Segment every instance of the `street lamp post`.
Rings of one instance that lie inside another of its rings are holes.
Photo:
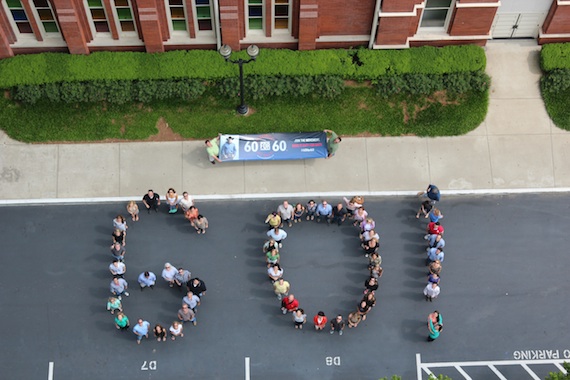
[[[248,60],[241,59],[235,60],[230,59],[232,52],[231,47],[227,45],[223,45],[219,50],[220,55],[228,62],[239,65],[240,83],[240,104],[237,108],[237,112],[242,115],[247,114],[248,110],[247,104],[245,104],[244,91],[243,66],[243,64],[249,63],[256,60],[256,59],[259,54],[259,48],[255,45],[250,45],[247,49],[247,53],[251,58]]]

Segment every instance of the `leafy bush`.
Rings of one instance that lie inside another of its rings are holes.
[[[541,50],[540,61],[541,66],[544,71],[548,72],[557,69],[570,69],[570,43],[554,43],[544,45]]]
[[[298,77],[282,76],[255,76],[251,75],[244,78],[244,89],[247,97],[256,100],[264,99],[269,97],[290,96],[303,96],[311,93],[318,97],[332,99],[342,93],[344,86],[344,80],[336,76],[302,76]],[[228,78],[216,82],[215,87],[219,95],[227,97],[237,97],[239,94],[239,78]]]
[[[166,80],[190,78],[208,81],[237,77],[238,66],[224,61],[215,50],[189,50],[151,54],[139,52],[96,52],[89,55],[73,55],[61,53],[45,53],[29,55],[22,55],[0,60],[0,88],[9,88],[22,85],[68,82],[81,82],[103,80]],[[485,64],[485,55],[482,48],[474,45],[440,47],[429,47],[413,48],[402,50],[334,50],[295,51],[283,49],[263,49],[256,61],[243,67],[247,75],[274,77],[334,76],[346,79],[363,80],[376,79],[385,75],[422,74],[443,74],[484,70]],[[233,59],[250,59],[244,50],[234,54]]]
[[[42,85],[26,85],[13,87],[11,94],[13,99],[25,103],[34,104],[41,99],[48,100],[52,102],[75,103],[101,102],[105,101],[115,104],[123,104],[136,101],[148,103],[157,100],[173,99],[192,100],[201,96],[205,90],[205,86],[201,81],[192,79],[180,80],[151,80],[137,81],[123,80],[119,81],[111,80],[99,80],[87,82],[71,82],[49,83]]]
[[[441,75],[417,74],[408,74],[396,76],[385,76],[378,79],[375,83],[378,94],[387,97],[394,94],[407,93],[417,95],[425,95],[442,90],[446,90],[450,93],[455,94],[460,94],[470,92],[482,92],[487,91],[490,85],[490,78],[483,72],[453,73]]]
[[[540,84],[541,84],[541,89],[543,92],[556,93],[566,90],[570,88],[570,69],[556,69],[542,76]]]

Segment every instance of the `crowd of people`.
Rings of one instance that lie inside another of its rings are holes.
[[[131,330],[136,337],[137,344],[140,344],[143,338],[149,338],[151,323],[140,317],[132,328],[129,319],[123,309],[123,297],[129,297],[129,285],[125,278],[127,267],[125,262],[126,246],[126,239],[128,227],[126,220],[122,215],[118,215],[113,220],[113,227],[111,251],[112,261],[109,268],[112,278],[109,289],[111,294],[107,301],[107,309],[114,317],[115,327],[121,331]],[[158,342],[166,342],[168,335],[173,341],[184,336],[184,325],[188,323],[197,326],[197,308],[201,303],[202,298],[206,293],[206,285],[200,278],[192,276],[190,271],[181,267],[176,268],[167,262],[162,270],[161,276],[170,288],[177,288],[186,295],[182,299],[180,308],[177,313],[177,317],[168,328],[159,323],[155,324],[151,331]],[[193,228],[200,234],[204,234],[208,226],[208,220],[199,213],[192,198],[185,191],[180,198],[171,187],[167,192],[166,199],[169,213],[174,214],[181,209]],[[138,274],[137,281],[141,292],[147,289],[154,290],[158,278],[150,269]],[[153,209],[157,213],[161,204],[160,196],[151,189],[144,195],[142,202],[149,215]],[[133,222],[138,222],[140,214],[136,201],[130,201],[126,208]]]
[[[426,264],[428,268],[427,283],[423,290],[423,292],[426,302],[433,302],[440,294],[440,288],[442,264],[445,256],[444,252],[445,242],[443,236],[444,232],[444,228],[441,223],[443,216],[442,212],[436,206],[440,199],[440,192],[437,186],[430,184],[425,191],[419,192],[418,196],[427,198],[421,204],[416,214],[417,219],[422,217],[429,220],[426,231],[423,237],[427,244],[426,250],[427,254],[426,260]],[[438,338],[443,327],[442,316],[437,310],[428,315],[428,339],[429,343]]]
[[[284,271],[281,265],[281,256],[280,251],[288,234],[283,228],[286,224],[290,229],[295,224],[306,222],[315,222],[329,225],[334,223],[339,226],[345,223],[350,224],[357,229],[364,256],[367,260],[369,276],[364,284],[363,297],[356,305],[354,310],[348,314],[346,320],[340,313],[329,321],[324,311],[318,311],[313,318],[314,329],[319,332],[329,326],[330,335],[336,332],[342,336],[345,327],[354,328],[358,326],[362,320],[366,320],[367,315],[376,304],[375,294],[379,286],[378,281],[383,272],[381,265],[382,260],[379,254],[379,234],[375,231],[376,225],[374,219],[370,217],[364,207],[364,197],[356,196],[351,199],[344,198],[344,203],[339,203],[333,207],[324,199],[318,204],[312,199],[305,204],[299,203],[292,205],[286,200],[277,207],[276,211],[270,213],[265,220],[269,228],[266,234],[269,239],[263,244],[268,277],[272,284],[274,292],[281,305],[281,310],[284,315],[291,313],[295,329],[303,329],[303,325],[307,322],[307,315],[296,297],[291,292],[291,284],[284,279]]]

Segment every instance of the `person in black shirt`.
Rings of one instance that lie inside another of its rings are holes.
[[[160,197],[158,194],[154,193],[152,189],[150,189],[143,197],[142,199],[145,206],[147,210],[147,213],[150,213],[150,210],[153,209],[157,212],[158,212],[158,207],[160,204]]]
[[[200,297],[204,296],[206,293],[207,288],[204,282],[198,278],[192,278],[187,284],[188,291],[192,291],[192,292]]]
[[[340,203],[335,207],[333,208],[332,213],[332,223],[336,223],[340,226],[344,221],[346,218],[347,213],[342,204]]]

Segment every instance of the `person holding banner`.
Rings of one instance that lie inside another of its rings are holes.
[[[338,149],[339,144],[342,140],[335,132],[331,130],[325,129],[324,132],[327,133],[327,138],[329,133],[331,135],[330,136],[327,141],[327,148],[328,154],[327,158],[329,158],[333,157]]]
[[[220,151],[218,144],[219,142],[219,136],[213,139],[209,140],[205,140],[206,150],[208,154],[209,161],[213,164],[215,164],[217,160],[219,162],[223,162],[218,158]]]

